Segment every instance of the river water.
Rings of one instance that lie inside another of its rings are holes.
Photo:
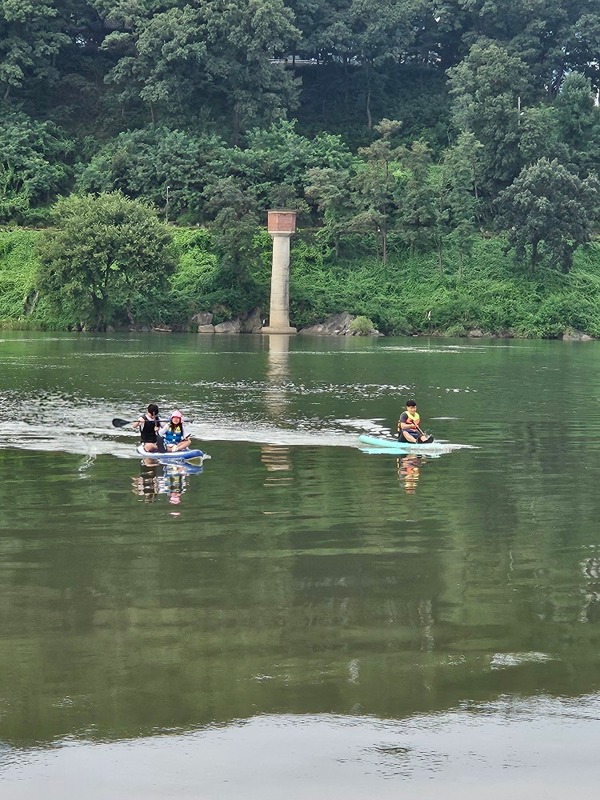
[[[597,797],[597,745],[600,728],[600,401],[600,343],[146,335],[101,336],[0,333],[0,786],[2,800],[73,800],[334,798],[497,798]],[[187,416],[195,442],[212,457],[198,469],[143,464],[135,453],[136,433],[111,426],[113,416],[132,420],[153,400],[166,412],[177,406]],[[357,434],[393,426],[407,396],[416,396],[425,427],[451,448],[439,457],[403,457],[362,452]]]

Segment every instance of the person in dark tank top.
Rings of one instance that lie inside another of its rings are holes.
[[[141,441],[145,450],[149,452],[156,452],[159,448],[158,432],[161,426],[159,415],[159,407],[155,404],[149,404],[146,412],[137,419],[132,425],[133,428],[140,430]]]

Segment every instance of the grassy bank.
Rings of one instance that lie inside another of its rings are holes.
[[[471,260],[461,268],[447,256],[442,273],[436,254],[412,256],[401,250],[394,251],[386,265],[358,251],[354,257],[335,257],[305,234],[293,241],[290,289],[291,323],[301,328],[342,310],[370,318],[380,330],[388,334],[424,334],[462,336],[475,329],[494,335],[510,334],[519,337],[553,338],[575,329],[600,338],[600,244],[577,253],[573,269],[567,276],[549,268],[532,275],[505,254],[501,239],[480,239]],[[217,321],[247,311],[257,304],[267,310],[270,272],[270,239],[261,233],[256,238],[257,256],[242,286],[233,282],[231,274],[221,269],[212,237],[196,229],[175,231],[178,268],[155,302],[144,307],[152,309],[153,319],[139,319],[140,324],[174,324],[184,328],[193,314],[203,310],[216,312]],[[70,329],[78,322],[51,311],[37,291],[38,248],[42,232],[15,229],[0,231],[0,326],[7,328]]]
[[[291,282],[291,302],[294,324],[309,324],[314,308],[320,318],[340,309],[369,317],[383,332],[401,334],[427,333],[450,336],[463,336],[474,329],[496,335],[510,334],[525,338],[555,338],[570,330],[577,330],[600,337],[600,244],[577,253],[573,270],[567,276],[550,268],[531,274],[505,253],[503,240],[497,239],[480,239],[469,264],[460,269],[458,264],[447,258],[443,272],[440,271],[436,254],[410,257],[407,253],[394,255],[386,266],[379,261],[358,258],[334,264],[305,261],[300,270],[295,261]]]

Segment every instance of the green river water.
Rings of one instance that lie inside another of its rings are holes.
[[[412,798],[588,798],[597,797],[597,744],[600,733],[600,343],[175,335],[86,336],[3,332],[0,336],[0,791],[3,800],[303,799]],[[135,453],[136,433],[111,427],[113,416],[132,420],[153,400],[166,412],[178,406],[189,419],[195,442],[212,457],[199,469],[143,464]],[[416,397],[425,427],[446,443],[473,445],[433,457],[375,455],[361,451],[357,435],[394,424],[408,395]]]

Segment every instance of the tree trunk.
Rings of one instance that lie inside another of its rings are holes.
[[[241,126],[240,113],[238,105],[236,104],[233,109],[232,130],[232,144],[234,147],[238,145],[239,141],[240,131]]]
[[[371,99],[371,69],[369,64],[367,62],[366,67],[367,84],[366,103],[366,108],[368,127],[370,131],[372,128]]]
[[[539,242],[535,241],[532,245],[531,264],[531,273],[535,273],[538,260],[538,248]]]

